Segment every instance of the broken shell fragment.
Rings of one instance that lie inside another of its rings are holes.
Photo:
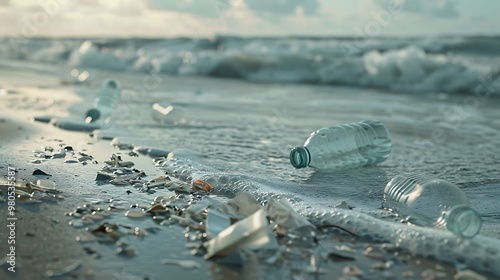
[[[201,180],[197,179],[199,180],[194,180],[192,184],[192,188],[198,190],[202,190],[206,192],[212,192],[214,187],[205,181]]]

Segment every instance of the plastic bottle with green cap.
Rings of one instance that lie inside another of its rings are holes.
[[[335,169],[339,170],[357,167],[370,164],[376,164],[382,162],[388,158],[391,150],[391,138],[387,129],[380,121],[374,120],[366,120],[357,123],[345,124],[324,128],[312,133],[303,146],[294,147],[290,154],[290,162],[296,168],[313,167],[319,169]]]
[[[429,226],[445,228],[462,238],[471,238],[477,235],[481,228],[482,222],[480,215],[470,207],[468,199],[461,189],[455,185],[445,180],[439,179],[429,179],[412,176],[408,176],[396,175],[386,186],[384,192],[384,200],[382,206],[393,211],[414,224],[422,226]]]
[[[113,111],[117,106],[120,98],[121,90],[121,84],[116,80],[112,79],[108,79],[103,82],[101,86],[99,94],[94,103],[94,107],[87,111],[86,116],[85,123],[92,123],[98,121],[106,123],[109,117]]]

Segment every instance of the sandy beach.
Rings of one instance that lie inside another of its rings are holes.
[[[364,238],[354,237],[342,230],[328,229],[318,230],[315,245],[287,241],[289,237],[279,237],[283,254],[275,261],[264,261],[259,254],[248,254],[242,264],[232,265],[216,259],[207,261],[199,254],[193,255],[188,243],[197,242],[197,231],[176,222],[162,224],[150,218],[132,219],[125,216],[124,212],[135,207],[147,209],[155,197],[176,195],[172,190],[160,189],[144,192],[130,185],[98,184],[95,178],[112,154],[120,155],[123,161],[131,161],[138,170],[144,171],[147,180],[164,175],[165,169],[155,166],[150,156],[131,154],[129,149],[120,150],[107,140],[98,141],[82,132],[63,130],[45,123],[28,121],[30,117],[52,115],[62,118],[70,117],[73,121],[82,115],[95,97],[95,86],[61,86],[56,75],[42,75],[35,79],[26,79],[32,72],[9,66],[9,71],[13,78],[11,82],[2,86],[9,91],[3,95],[1,120],[2,156],[0,165],[4,170],[13,165],[18,171],[15,180],[35,182],[39,179],[49,179],[55,182],[62,198],[51,201],[16,204],[16,275],[8,271],[9,264],[3,262],[2,279],[46,279],[53,273],[76,264],[76,268],[60,277],[64,279],[164,279],[164,275],[173,275],[177,278],[198,279],[240,278],[245,279],[281,279],[298,277],[302,279],[343,279],[347,277],[409,279],[452,279],[458,270],[465,270],[465,266],[436,261],[418,256],[389,244],[374,243]],[[168,82],[167,91],[184,92],[185,100],[193,100],[195,117],[205,121],[218,116],[211,113],[219,109],[215,103],[201,111],[198,107],[200,100],[212,98],[199,93],[201,87],[204,92],[232,92],[246,93],[242,100],[246,105],[254,102],[251,93],[268,90],[277,91],[277,87],[232,81],[162,77]],[[157,148],[167,150],[197,145],[193,140],[204,142],[199,137],[205,134],[202,121],[194,121],[186,131],[194,137],[185,143],[178,141],[179,137],[186,137],[180,128],[170,127],[167,133],[162,124],[143,124],[144,120],[140,115],[129,115],[125,121],[145,126],[151,135],[146,139],[125,131],[118,131],[122,144],[137,141],[144,145],[151,144]],[[126,235],[111,244],[97,242],[84,228],[94,229],[104,222],[122,224],[132,229],[138,226],[139,234]],[[85,206],[95,209],[107,209],[115,204],[124,206],[124,210],[113,212],[108,216],[83,227],[73,227],[69,223],[78,220],[66,214]],[[354,183],[362,189],[375,187],[387,179],[383,168],[344,174],[343,181],[358,178]],[[56,150],[71,146],[73,153],[67,153],[65,158],[47,159],[35,156],[34,151],[50,147]],[[365,198],[366,205],[351,197],[347,202],[354,205],[353,218],[357,209],[375,209],[380,202],[378,194],[372,194]],[[196,203],[207,194],[177,195],[178,203]],[[334,205],[342,200],[342,191],[332,189],[328,201],[319,202]],[[124,74],[119,77],[128,87],[141,79],[142,75]],[[320,183],[330,179],[319,173],[311,175],[308,183]],[[188,266],[162,264],[163,259],[174,259],[188,261]],[[93,160],[84,165],[79,162],[80,152],[92,156]],[[376,215],[385,214],[386,220],[399,221],[396,217],[380,210],[370,210]],[[51,175],[47,177],[31,175],[37,168]],[[226,111],[224,118],[241,116],[241,112]],[[155,130],[164,133],[162,142],[155,142]],[[367,174],[381,179],[369,182],[360,179]],[[131,248],[131,255],[118,253],[121,247]],[[366,251],[370,248],[377,248],[378,255],[372,256]],[[246,107],[246,118],[254,117],[250,106]],[[159,98],[154,96],[143,105],[148,107]],[[227,132],[224,122],[217,122],[217,128]],[[9,250],[7,242],[2,242],[0,248],[3,252]],[[8,215],[6,207],[1,207],[0,214],[3,218]],[[213,197],[224,196],[224,192],[216,190]],[[311,264],[311,258],[318,258],[319,266]],[[95,80],[107,73],[96,71]],[[23,79],[31,80],[31,85],[20,84]],[[244,166],[234,165],[233,170],[243,170]],[[313,88],[320,94],[328,88]],[[237,152],[227,145],[229,154]],[[297,87],[298,93],[308,87]],[[226,192],[227,199],[235,195]],[[8,234],[3,228],[2,238]],[[36,86],[36,80],[44,83]],[[319,249],[321,257],[315,255]],[[47,92],[58,93],[49,96]],[[220,158],[214,162],[220,164]]]

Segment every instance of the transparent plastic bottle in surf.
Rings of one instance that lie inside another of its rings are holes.
[[[290,162],[296,168],[304,168],[308,166],[314,167],[318,169],[346,169],[371,164],[376,164],[382,162],[388,158],[391,150],[391,138],[387,129],[382,123],[376,120],[367,120],[356,123],[339,125],[331,127],[324,128],[312,133],[303,146],[293,148],[290,154]]]
[[[98,120],[102,122],[109,122],[109,117],[113,111],[117,106],[120,98],[121,90],[121,84],[116,80],[112,79],[108,79],[102,83],[99,94],[94,103],[94,107],[87,111],[85,123],[90,123],[95,122]]]
[[[431,226],[445,228],[462,238],[472,238],[480,231],[482,223],[481,218],[477,212],[469,206],[468,200],[465,194],[455,185],[447,181],[439,179],[426,179],[414,176],[406,176],[397,175],[385,186],[383,207],[391,210],[406,218],[413,224],[424,226]]]

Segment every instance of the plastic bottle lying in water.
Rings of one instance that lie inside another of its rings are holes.
[[[296,168],[303,168],[309,166],[321,169],[345,169],[370,164],[374,164],[382,162],[388,158],[391,148],[391,139],[387,128],[380,122],[376,120],[366,120],[361,122],[350,124],[345,124],[321,129],[312,133],[305,143],[303,147],[297,147],[293,148],[290,154],[290,162]]]
[[[385,186],[383,207],[391,210],[406,218],[412,223],[423,226],[428,226],[443,227],[449,230],[458,236],[464,238],[472,238],[480,231],[482,222],[478,213],[470,207],[466,195],[455,185],[447,181],[439,179],[424,179],[417,177],[408,177],[397,175]]]
[[[101,86],[99,95],[95,100],[93,108],[87,111],[85,123],[91,123],[101,119],[102,123],[107,121],[107,119],[118,104],[120,98],[121,90],[121,84],[117,81],[113,79],[107,79]]]

